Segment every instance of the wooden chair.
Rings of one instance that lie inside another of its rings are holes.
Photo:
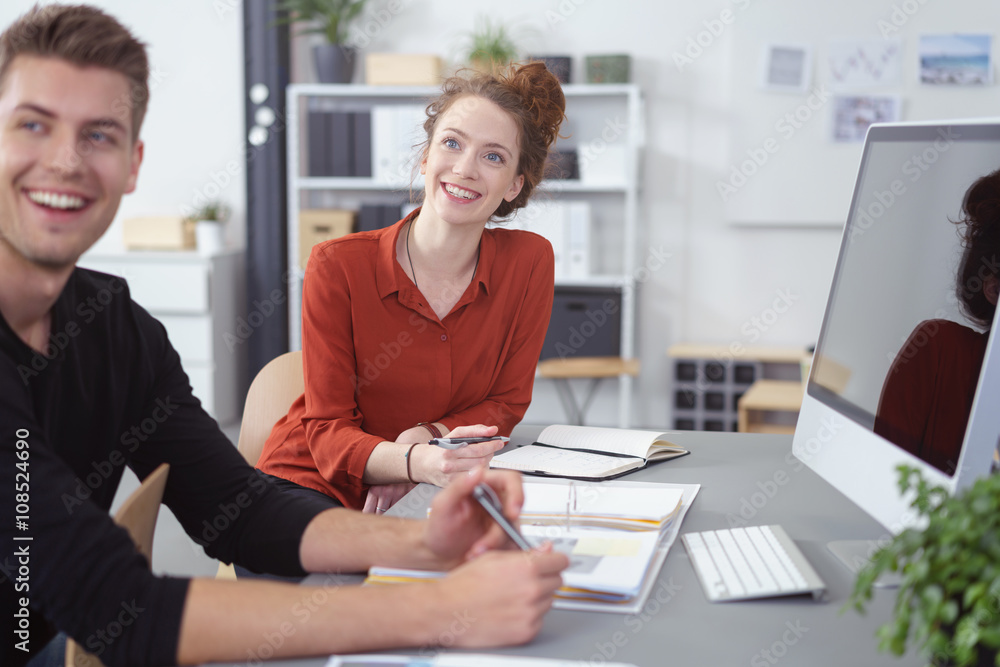
[[[280,355],[266,364],[258,373],[251,384],[246,397],[238,442],[238,450],[251,465],[256,465],[266,440],[276,422],[287,413],[292,404],[304,391],[304,383],[301,351],[294,351]],[[220,562],[216,577],[220,579],[236,579],[232,565]]]
[[[151,562],[153,537],[159,509],[169,471],[169,465],[165,463],[157,467],[125,501],[114,515],[115,522],[126,529],[134,542],[138,551],[146,557],[147,562]],[[65,663],[66,667],[103,667],[103,663],[96,657],[87,652],[72,639],[68,639],[66,644]]]
[[[251,465],[256,465],[266,440],[276,422],[287,413],[292,404],[304,391],[304,383],[301,351],[294,351],[280,355],[266,364],[258,373],[250,386],[245,403],[238,442],[238,450]]]

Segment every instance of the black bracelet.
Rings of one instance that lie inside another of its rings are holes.
[[[406,460],[406,470],[408,479],[410,483],[417,484],[417,482],[412,478],[411,469],[411,455],[414,449],[417,445],[422,443],[415,443],[410,446],[408,452],[403,456]]]

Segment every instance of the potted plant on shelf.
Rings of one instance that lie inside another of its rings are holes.
[[[229,206],[220,200],[209,200],[195,209],[187,218],[195,222],[196,247],[199,253],[209,255],[216,253],[225,247],[223,231],[223,225],[228,219],[231,212]]]
[[[366,0],[280,0],[276,5],[277,10],[288,13],[287,17],[279,20],[277,24],[313,22],[314,26],[301,30],[301,34],[323,34],[327,43],[314,46],[314,54],[318,80],[324,83],[349,83],[353,76],[356,49],[348,44],[348,30],[352,21],[356,19],[364,7]]]
[[[916,469],[900,465],[900,488],[902,493],[915,489],[916,495],[912,505],[926,521],[926,528],[905,530],[874,555],[870,563],[859,572],[849,604],[863,613],[878,575],[888,571],[901,571],[903,579],[897,595],[893,619],[879,629],[880,648],[901,656],[910,641],[927,653],[932,664],[959,667],[971,665],[1000,665],[1000,482],[1000,475],[986,476],[952,498],[944,487],[930,485]]]
[[[487,17],[481,16],[477,20],[477,26],[467,37],[466,59],[472,68],[482,72],[491,73],[501,69],[517,59],[518,53],[518,48],[511,30],[501,23],[495,23]]]

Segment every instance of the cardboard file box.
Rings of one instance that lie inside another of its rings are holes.
[[[350,210],[330,209],[317,209],[315,210],[301,210],[299,216],[299,252],[300,256],[299,265],[301,269],[305,270],[312,247],[318,243],[343,236],[354,231],[355,212]]]
[[[152,216],[150,217],[128,218],[123,220],[123,245],[129,249],[164,250],[183,250],[194,249],[196,245],[195,221],[178,216]]]
[[[621,290],[613,287],[563,287],[556,285],[552,313],[542,350],[540,359],[558,358],[569,359],[581,357],[608,356],[620,356],[621,326]]]
[[[436,86],[440,84],[442,79],[442,62],[439,56],[428,54],[373,53],[366,55],[366,83],[370,85],[421,85]]]

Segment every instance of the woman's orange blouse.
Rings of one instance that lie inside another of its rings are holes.
[[[403,431],[421,422],[441,422],[449,428],[478,423],[498,426],[500,435],[509,435],[530,404],[534,375],[551,313],[554,281],[553,247],[540,235],[520,230],[486,229],[481,237],[479,262],[474,278],[451,312],[441,321],[395,259],[395,247],[400,230],[415,213],[391,227],[371,232],[356,233],[317,245],[310,256],[303,286],[302,339],[305,391],[273,429],[257,465],[261,470],[335,497],[348,507],[362,508],[368,488],[361,480],[371,452],[380,441],[393,441]]]

